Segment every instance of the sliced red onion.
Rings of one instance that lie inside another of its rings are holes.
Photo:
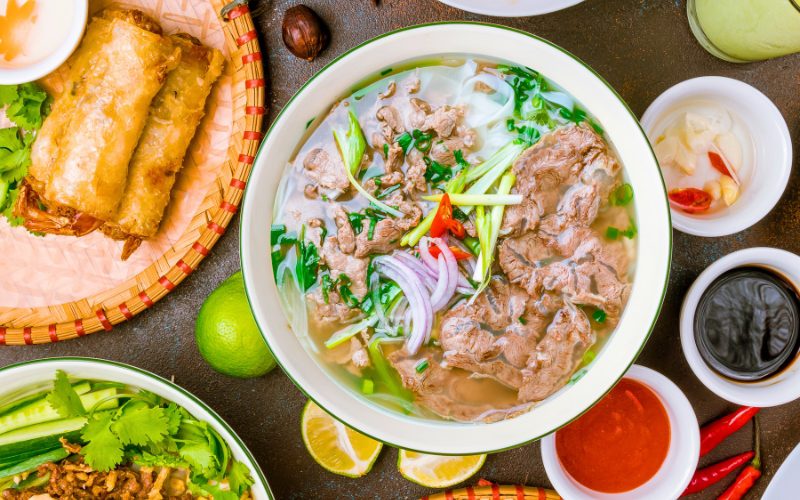
[[[447,245],[440,239],[432,239],[433,243],[440,249],[440,256],[443,257],[446,265],[446,274],[440,273],[440,281],[447,277],[447,284],[441,303],[437,302],[435,311],[441,310],[452,297],[455,291],[460,275],[457,262],[453,253]]]
[[[436,281],[438,278],[438,273],[434,272],[429,269],[418,259],[409,253],[402,251],[395,251],[392,255],[400,260],[405,264],[412,268],[420,278],[428,289],[431,291],[436,287]]]
[[[449,299],[449,296],[446,295],[452,278],[448,271],[447,263],[444,255],[439,255],[438,260],[439,279],[436,287],[433,291],[430,298],[433,312],[437,312],[442,309]]]
[[[427,237],[422,237],[419,243],[419,250],[421,259],[425,266],[429,269],[435,273],[438,273],[438,264],[437,259],[432,256],[429,249],[432,239]]]
[[[409,304],[407,315],[409,315],[412,323],[410,332],[406,334],[406,349],[411,355],[416,354],[429,336],[433,323],[433,313],[429,295],[418,274],[394,256],[379,256],[373,261],[379,271],[388,278],[396,282],[403,292]]]

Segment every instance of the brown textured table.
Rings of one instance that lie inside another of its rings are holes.
[[[359,43],[393,29],[429,21],[467,19],[502,23],[540,35],[578,55],[609,81],[639,116],[664,89],[685,79],[703,75],[722,75],[741,79],[759,88],[775,102],[786,118],[795,144],[800,144],[800,55],[741,67],[714,59],[696,44],[688,28],[683,0],[591,0],[562,12],[533,18],[495,19],[465,13],[430,0],[383,0],[378,8],[369,0],[305,0],[332,26],[332,44],[314,64],[298,60],[285,51],[280,36],[281,13],[295,1],[250,0],[269,62],[271,118],[303,82],[330,60]],[[55,345],[0,349],[0,366],[31,359],[64,355],[96,356],[133,364],[170,378],[195,393],[226,418],[256,455],[278,498],[412,498],[430,492],[403,479],[396,471],[396,450],[385,449],[369,476],[350,480],[330,474],[314,463],[302,445],[299,425],[300,411],[306,399],[278,369],[260,380],[239,381],[215,373],[201,360],[193,341],[194,318],[203,300],[222,280],[239,268],[238,225],[234,223],[199,269],[153,309],[109,332]],[[678,318],[682,297],[696,276],[715,259],[738,249],[756,246],[774,246],[800,253],[800,180],[795,173],[779,206],[754,228],[730,237],[706,240],[675,232],[672,275],[661,318],[638,362],[666,374],[688,394],[701,423],[730,409],[734,406],[714,396],[695,378],[684,359],[679,345]],[[762,411],[764,476],[749,498],[758,498],[784,458],[800,439],[800,402]],[[498,482],[549,486],[542,466],[538,443],[490,456],[479,476]],[[702,461],[713,462],[751,447],[749,426]],[[697,498],[712,498],[723,489],[719,487]]]

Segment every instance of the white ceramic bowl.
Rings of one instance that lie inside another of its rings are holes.
[[[543,461],[546,472],[556,491],[566,500],[625,500],[654,499],[665,500],[678,498],[688,485],[695,471],[699,458],[700,443],[698,422],[692,407],[685,395],[673,382],[663,375],[651,369],[638,365],[633,365],[624,377],[641,382],[656,393],[667,411],[671,428],[671,439],[669,451],[660,470],[646,483],[635,489],[624,493],[610,494],[600,493],[589,489],[574,480],[562,467],[556,452],[555,433],[542,439],[541,444]]]
[[[264,139],[244,199],[241,226],[241,258],[248,299],[266,341],[281,366],[300,389],[338,419],[364,433],[395,446],[418,451],[443,454],[474,454],[514,447],[548,434],[570,421],[602,397],[624,373],[642,349],[660,309],[668,277],[671,254],[671,235],[668,204],[658,166],[649,144],[635,117],[614,90],[585,64],[559,47],[529,34],[504,27],[467,23],[443,23],[406,28],[377,38],[341,56],[310,79],[284,107]],[[307,332],[291,332],[281,308],[270,260],[270,229],[276,192],[283,171],[304,136],[308,119],[328,112],[332,104],[366,79],[377,78],[384,69],[437,55],[466,54],[509,61],[534,68],[564,88],[597,118],[622,159],[635,192],[635,206],[639,220],[639,255],[631,297],[617,329],[584,376],[522,416],[491,424],[475,424],[415,418],[375,405],[351,388],[341,384],[306,350],[298,337]]]
[[[773,102],[757,89],[741,81],[724,77],[710,76],[686,80],[666,90],[648,108],[640,121],[650,138],[668,112],[684,103],[699,100],[716,102],[735,113],[750,132],[754,153],[754,163],[750,179],[744,183],[739,199],[732,206],[711,214],[688,214],[679,210],[672,210],[672,222],[674,227],[682,232],[698,236],[715,237],[736,233],[752,226],[768,214],[780,199],[787,185],[793,161],[791,138],[785,120]]]
[[[51,384],[57,370],[62,370],[70,376],[122,383],[154,393],[185,408],[189,413],[201,420],[208,422],[220,435],[229,446],[234,457],[248,466],[254,481],[252,491],[254,500],[266,500],[274,498],[261,469],[243,442],[218,414],[189,392],[175,384],[147,371],[128,365],[100,359],[73,357],[61,357],[30,361],[8,366],[0,369],[0,400],[32,386]]]
[[[722,376],[709,367],[702,358],[694,338],[694,317],[700,298],[709,285],[725,272],[734,268],[751,265],[772,268],[791,281],[800,290],[800,256],[780,249],[759,247],[741,250],[730,254],[716,261],[699,275],[686,295],[682,307],[680,321],[680,333],[683,352],[693,372],[707,388],[722,398],[740,405],[767,407],[781,405],[800,398],[800,364],[797,356],[792,364],[777,375],[760,382],[738,382]]]
[[[88,0],[57,0],[61,2],[68,2],[72,4],[73,14],[71,18],[63,19],[63,23],[70,23],[64,40],[59,43],[57,49],[42,59],[29,65],[12,68],[0,68],[0,84],[7,85],[26,83],[39,79],[52,72],[68,59],[80,42],[88,20]]]
[[[440,2],[466,11],[485,15],[501,17],[512,17],[531,16],[549,13],[568,8],[585,0],[465,0],[439,0]]]

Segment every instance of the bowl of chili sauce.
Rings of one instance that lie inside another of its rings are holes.
[[[620,382],[593,407],[573,422],[542,440],[542,454],[546,471],[554,487],[566,499],[591,499],[604,498],[621,500],[647,498],[677,498],[689,482],[697,464],[699,453],[699,432],[696,417],[688,400],[676,385],[659,373],[639,365],[633,365]]]
[[[701,273],[688,291],[682,307],[680,324],[682,349],[690,367],[703,384],[720,397],[740,405],[764,407],[780,405],[800,398],[800,317],[800,256],[783,250],[771,248],[751,248],[732,253],[718,260]]]

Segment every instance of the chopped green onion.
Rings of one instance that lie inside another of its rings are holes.
[[[527,324],[527,320],[522,316],[521,315],[518,319],[518,320],[522,325],[526,325]]]
[[[424,359],[420,361],[415,365],[415,371],[418,373],[422,373],[429,368],[429,361],[426,359]]]
[[[592,314],[592,317],[594,321],[601,324],[605,322],[607,318],[607,314],[604,310],[600,309],[596,309]]]
[[[384,157],[388,158],[390,148],[388,143],[384,143],[383,147]]]
[[[618,206],[624,206],[630,203],[634,196],[633,188],[630,184],[626,183],[620,186],[613,191],[611,198],[611,204]]]
[[[606,238],[610,239],[611,240],[615,240],[619,239],[620,235],[620,231],[617,227],[609,226],[606,230]]]
[[[395,142],[397,142],[406,154],[407,154],[411,147],[413,142],[412,136],[408,132],[404,132],[404,133],[400,135],[395,138]]]
[[[481,205],[485,206],[512,205],[517,205],[522,203],[523,195],[515,194],[482,194],[478,195],[468,194],[448,194],[451,204],[455,206],[476,206]],[[423,196],[422,198],[427,201],[439,202],[443,196],[442,194]]]
[[[597,354],[594,350],[589,350],[583,355],[582,360],[582,365],[586,365],[590,363],[596,358]]]
[[[478,238],[470,236],[466,236],[462,241],[464,244],[470,251],[473,255],[478,256],[480,253],[480,242]]]
[[[387,188],[376,196],[379,199],[384,199],[390,194],[398,190],[402,187],[401,184],[396,184]]]
[[[362,380],[361,388],[361,392],[365,394],[373,394],[374,392],[374,383],[372,379],[371,379],[366,378]]]

